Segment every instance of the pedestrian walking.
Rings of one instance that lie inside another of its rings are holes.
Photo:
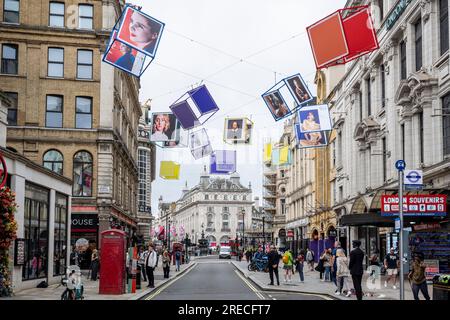
[[[414,260],[412,264],[410,273],[408,274],[408,278],[411,284],[413,295],[415,300],[420,300],[418,295],[420,290],[426,300],[430,300],[430,297],[428,293],[427,278],[426,280],[425,272],[426,266],[421,255],[417,253],[414,257]]]
[[[377,266],[379,269],[378,255],[377,253],[373,253],[370,258],[369,260],[370,270],[371,270],[370,272],[369,279],[370,279],[372,283],[374,283],[376,279],[376,272]]]
[[[94,248],[92,251],[91,260],[91,280],[96,281],[98,276],[99,263],[99,259],[98,250]]]
[[[251,262],[252,253],[250,249],[250,248],[248,248],[245,253],[246,259],[249,265]]]
[[[384,263],[385,269],[386,267],[388,277],[384,284],[385,288],[387,287],[389,282],[393,277],[393,289],[396,289],[396,285],[398,270],[400,263],[400,262],[399,258],[397,254],[395,254],[394,248],[391,248],[389,253],[385,256]]]
[[[294,260],[291,252],[290,249],[289,249],[284,252],[282,260],[283,264],[283,268],[285,271],[284,278],[284,282],[291,282],[292,275],[293,271]]]
[[[362,300],[362,289],[361,285],[363,273],[363,268],[364,252],[360,249],[361,241],[355,239],[352,243],[354,248],[350,253],[350,258],[349,265],[350,273],[352,277],[354,289],[358,300]]]
[[[324,265],[324,258],[322,258],[325,254],[326,253],[326,249],[325,249],[322,254],[319,258],[319,260],[318,264],[315,268],[315,270],[319,272],[319,276],[322,281],[323,278],[323,274],[325,270]]]
[[[147,249],[146,251],[143,245],[141,248],[140,246],[138,257],[138,265],[140,272],[141,272],[143,281],[147,281],[146,272],[145,268],[146,270],[145,264],[146,258],[149,253]]]
[[[162,255],[162,264],[163,268],[164,278],[169,278],[170,270],[170,266],[171,258],[169,253],[167,249],[164,249],[164,251]]]
[[[314,271],[314,252],[308,248],[307,247],[306,259],[308,266],[309,264],[310,270],[310,271]]]
[[[329,248],[325,250],[321,257],[322,260],[323,258],[323,266],[325,271],[324,276],[322,279],[323,282],[328,280],[329,281],[331,282],[331,260],[332,258],[331,253],[331,249]]]
[[[272,245],[270,251],[268,255],[268,265],[269,271],[270,281],[269,285],[274,285],[274,279],[273,277],[275,273],[278,287],[280,285],[279,278],[278,265],[279,267],[280,256],[275,247],[275,246]]]
[[[299,254],[296,259],[295,264],[296,262],[296,270],[297,270],[299,274],[300,280],[303,284],[304,280],[304,273],[303,273],[305,257],[304,255],[304,251],[302,250],[300,250]]]
[[[176,271],[180,271],[181,255],[181,254],[180,250],[176,250],[175,254],[176,270]]]
[[[149,253],[147,256],[145,265],[146,267],[146,271],[148,279],[148,286],[146,287],[154,288],[154,269],[156,268],[158,257],[153,244],[149,244]]]
[[[336,251],[336,273],[338,288],[336,295],[339,295],[343,293],[343,289],[344,289],[344,293],[347,292],[346,296],[349,297],[351,296],[351,291],[348,285],[348,278],[350,275],[350,271],[348,265],[348,260],[345,254],[345,250],[341,248]]]
[[[334,246],[331,253],[332,257],[331,262],[331,280],[333,281],[337,288],[335,292],[335,293],[339,291],[338,290],[339,286],[342,286],[342,284],[338,284],[337,281],[337,263],[336,258],[337,250],[341,249],[344,250],[344,254],[345,254],[345,250],[341,247],[341,243],[339,241],[335,241]]]

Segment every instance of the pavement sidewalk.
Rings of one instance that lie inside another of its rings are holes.
[[[84,300],[137,300],[156,290],[167,282],[181,275],[191,268],[195,266],[196,262],[193,256],[188,264],[181,264],[179,273],[175,271],[175,265],[171,265],[170,275],[169,279],[164,279],[162,267],[160,262],[154,273],[155,279],[155,288],[147,288],[148,282],[141,282],[141,289],[136,289],[136,293],[128,293],[120,295],[102,295],[98,293],[99,289],[99,280],[93,281],[87,279],[87,274],[83,273],[82,280],[84,287]],[[58,284],[54,284],[46,288],[36,288],[23,290],[13,295],[12,297],[0,298],[0,300],[61,300],[61,294],[65,291],[65,287]]]
[[[279,270],[280,286],[275,285],[273,286],[267,284],[270,282],[269,273],[261,272],[248,271],[248,265],[247,261],[243,260],[241,262],[237,261],[231,261],[241,273],[259,286],[262,290],[271,291],[285,291],[312,294],[324,295],[335,299],[346,300],[355,300],[356,296],[347,297],[343,295],[338,296],[334,293],[337,287],[331,282],[321,282],[319,272],[315,271],[310,271],[305,264],[304,273],[304,282],[301,283],[297,271],[292,277],[292,282],[284,282],[284,271],[281,264]],[[364,300],[399,300],[399,281],[397,278],[397,289],[393,289],[390,283],[386,289],[384,286],[385,276],[381,276],[381,280],[374,285],[368,280],[368,274],[364,274],[362,282],[363,293],[365,293]],[[412,291],[408,280],[405,280],[405,300],[414,300]],[[432,285],[428,285],[428,293],[432,298]],[[350,276],[348,280],[349,287],[353,289],[353,284]],[[419,293],[420,299],[424,300],[423,295]]]

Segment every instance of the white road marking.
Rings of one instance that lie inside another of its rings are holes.
[[[250,282],[241,275],[239,271],[235,270],[235,272],[241,279],[261,300],[265,300],[265,299],[264,295],[259,292]]]

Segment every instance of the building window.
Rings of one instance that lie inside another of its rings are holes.
[[[382,153],[383,161],[382,165],[383,175],[383,182],[386,182],[387,178],[387,157],[386,142],[386,138],[382,138]]]
[[[420,19],[415,25],[415,57],[416,71],[420,70],[422,66],[422,24]]]
[[[378,3],[380,18],[380,22],[382,22],[384,17],[384,0],[379,0]]]
[[[424,163],[424,135],[423,116],[423,112],[421,112],[418,114],[419,120],[419,134],[420,152],[420,157],[419,161],[420,163]]]
[[[226,195],[224,195],[224,200],[228,200],[228,196]]]
[[[407,70],[406,51],[406,45],[405,41],[401,41],[400,46],[400,72],[401,80],[406,79],[407,75]]]
[[[47,189],[25,182],[24,224],[25,256],[25,263],[22,269],[22,280],[28,280],[47,277],[48,253],[48,228],[49,206],[49,192]]]
[[[362,122],[363,116],[363,101],[362,92],[360,89],[359,94],[359,122]]]
[[[63,97],[61,96],[52,95],[48,95],[46,99],[46,127],[50,127],[61,128],[63,123]]]
[[[14,44],[3,44],[2,47],[2,54],[1,73],[6,74],[18,74],[18,46]]]
[[[147,164],[150,162],[149,151],[141,149],[139,149],[138,152],[138,159],[139,181],[139,191],[138,189],[139,195],[139,207],[143,207],[145,212],[145,209],[147,201]]]
[[[212,229],[214,226],[213,216],[212,214],[208,214],[207,217],[207,227],[208,229]]]
[[[18,0],[5,0],[4,3],[3,20],[4,22],[13,23],[19,23],[19,13],[20,1]]]
[[[385,107],[386,99],[386,86],[385,71],[385,67],[383,63],[380,66],[381,84],[381,105],[383,109]]]
[[[61,175],[63,174],[63,157],[61,153],[59,151],[55,150],[49,150],[44,154],[43,159],[43,166]]]
[[[449,117],[450,111],[450,94],[445,95],[442,100],[443,106],[442,113],[444,114],[442,118],[443,120],[443,147],[444,155],[450,155],[450,115]]]
[[[281,179],[282,178],[286,177],[285,176],[285,171],[284,170],[280,170]]]
[[[233,200],[236,201],[237,199],[237,195],[233,195]]]
[[[281,214],[284,215],[285,215],[286,211],[286,200],[284,199],[280,199],[281,209]]]
[[[207,212],[212,212],[210,213],[214,212],[214,207],[207,207]]]
[[[440,52],[442,56],[445,53],[449,50],[449,31],[448,10],[448,0],[440,0],[439,2],[440,30]]]
[[[223,212],[229,212],[229,208],[227,207],[223,207]]]
[[[76,97],[76,112],[75,127],[78,128],[88,129],[92,128],[92,98],[86,97]]]
[[[90,50],[78,50],[77,55],[77,78],[80,79],[92,79],[93,62],[93,52]]]
[[[247,199],[246,195],[243,195],[243,199],[241,200],[246,201]]]
[[[218,200],[218,195],[216,193],[214,196],[214,200]]]
[[[68,203],[68,197],[61,194],[56,193],[55,202],[55,211],[54,234],[54,266],[53,275],[56,276],[65,274],[67,265],[67,241]]]
[[[207,194],[205,194],[205,200],[209,200],[209,195]]]
[[[51,77],[63,77],[64,75],[64,49],[62,48],[48,48],[48,76]]]
[[[341,166],[343,162],[342,155],[342,131],[338,131],[337,144],[338,144],[337,151],[337,160],[338,166]]]
[[[18,93],[12,92],[4,92],[7,97],[9,98],[10,102],[10,107],[9,105],[8,110],[7,119],[8,125],[17,125],[17,121],[18,103]]]
[[[86,197],[92,196],[92,192],[93,162],[91,154],[85,151],[81,151],[75,154],[73,164],[73,196]]]
[[[227,214],[223,214],[222,217],[222,228],[225,232],[225,230],[229,230],[229,215]]]
[[[371,89],[370,76],[367,80],[366,78],[367,97],[367,116],[370,116],[371,114]]]
[[[93,29],[93,7],[92,5],[80,4],[79,7],[79,28],[84,29]]]
[[[402,149],[401,148],[402,155],[401,153],[402,159],[405,159],[405,125],[403,124],[401,124],[401,147]]]
[[[339,202],[343,202],[343,186],[339,186]]]
[[[50,2],[49,15],[49,26],[54,27],[64,27],[64,22],[65,4],[60,2]]]

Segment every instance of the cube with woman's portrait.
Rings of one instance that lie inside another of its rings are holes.
[[[262,95],[262,97],[273,117],[275,121],[278,121],[289,116],[314,99],[311,93],[302,78],[300,74],[296,74],[296,75],[283,79],[277,83]]]
[[[170,106],[171,111],[175,114],[183,129],[188,130],[199,126],[203,124],[216,113],[219,109],[212,96],[206,86],[203,85],[189,91],[182,96]]]
[[[103,61],[135,76],[140,77],[155,57],[157,49],[165,23],[161,22],[128,4],[124,9],[120,18],[116,23],[111,33],[110,39]]]
[[[172,113],[168,112],[157,112],[152,114],[151,130],[150,141],[155,142],[174,142],[179,141],[179,136],[180,136],[178,123],[176,117]]]
[[[224,141],[229,144],[235,144],[242,143],[247,144],[251,143],[251,135],[253,126],[253,122],[247,118],[229,118],[225,119],[224,130]]]

